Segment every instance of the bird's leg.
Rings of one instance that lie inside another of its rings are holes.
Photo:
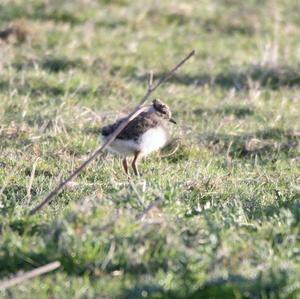
[[[127,176],[128,174],[128,166],[126,156],[122,161],[123,168],[126,174]]]
[[[132,167],[135,175],[139,177],[140,176],[137,166],[138,161],[140,154],[140,152],[138,151],[136,152],[135,152],[133,161],[132,162]]]

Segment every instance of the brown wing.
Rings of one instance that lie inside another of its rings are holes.
[[[140,136],[141,135],[148,130],[148,129],[153,128],[158,125],[159,121],[158,117],[155,113],[151,112],[143,112],[130,122],[122,131],[117,137],[119,139],[132,139],[137,140]],[[124,119],[124,117],[113,124],[103,127],[101,131],[102,135],[107,136],[113,133],[119,125]]]

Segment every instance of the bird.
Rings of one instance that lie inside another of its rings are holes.
[[[122,166],[127,176],[129,176],[129,171],[127,158],[133,155],[133,159],[131,165],[134,173],[138,178],[140,175],[137,165],[141,158],[148,156],[151,153],[164,147],[170,141],[169,122],[176,124],[176,122],[172,117],[171,109],[159,99],[155,98],[152,102],[145,110],[127,124],[125,128],[120,132],[112,143],[107,148],[109,152],[116,154],[122,157]],[[102,142],[106,142],[118,127],[126,118],[120,118],[115,122],[101,128],[101,136]]]

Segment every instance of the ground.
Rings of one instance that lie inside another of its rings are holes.
[[[300,201],[299,188],[300,86],[299,52],[300,46],[300,2],[292,0],[251,0],[247,1],[227,0],[182,1],[80,0],[69,1],[3,0],[0,5],[0,31],[15,28],[7,37],[2,34],[0,53],[0,279],[6,279],[21,271],[27,271],[56,260],[62,263],[58,270],[0,292],[0,298],[223,298],[300,298]],[[193,48],[197,54],[153,95],[161,98],[171,107],[178,125],[173,127],[173,141],[167,148],[143,161],[140,166],[143,176],[139,179],[134,178],[129,186],[118,158],[108,155],[104,161],[100,156],[76,177],[49,205],[32,217],[27,214],[57,184],[88,157],[99,144],[99,129],[122,114],[131,111],[145,93],[149,70],[154,71],[154,79],[160,78]],[[156,200],[161,202],[142,217],[137,216]]]

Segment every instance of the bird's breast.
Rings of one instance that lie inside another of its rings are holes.
[[[165,127],[159,126],[156,127],[152,128],[143,133],[139,138],[138,141],[141,151],[143,155],[146,155],[161,148],[166,145],[169,139],[169,134]]]

